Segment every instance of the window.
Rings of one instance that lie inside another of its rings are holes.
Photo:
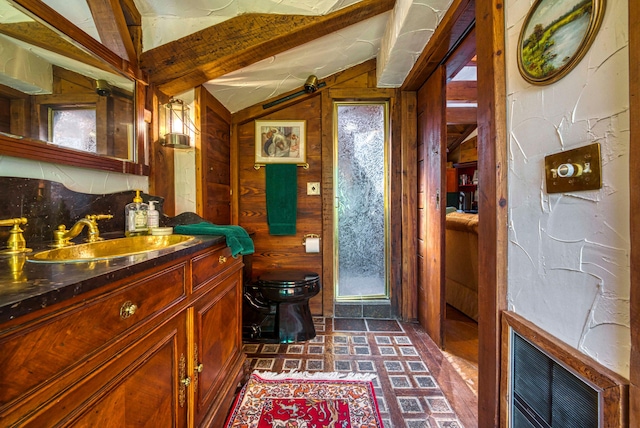
[[[86,108],[62,108],[58,109],[54,108],[49,108],[49,121],[50,127],[48,140],[54,144],[64,147],[80,150],[91,153],[98,153],[97,149],[96,134],[96,109],[88,107]]]

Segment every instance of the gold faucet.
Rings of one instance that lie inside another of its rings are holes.
[[[79,220],[68,230],[67,230],[65,225],[59,225],[57,230],[53,232],[54,236],[54,242],[51,246],[55,248],[59,248],[75,244],[69,241],[78,236],[86,226],[88,235],[87,242],[94,242],[104,239],[99,237],[99,231],[97,223],[98,220],[111,219],[113,215],[87,215],[86,217]]]
[[[9,238],[7,242],[7,249],[1,252],[5,254],[15,254],[28,252],[32,250],[26,247],[26,242],[22,234],[23,232],[19,225],[27,225],[27,218],[21,217],[19,218],[15,218],[3,220],[0,220],[0,226],[13,226],[10,232]]]

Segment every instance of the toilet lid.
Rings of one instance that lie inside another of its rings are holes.
[[[263,273],[258,278],[258,283],[262,285],[276,287],[283,287],[302,286],[312,284],[319,281],[319,276],[317,273],[300,270],[277,270]]]

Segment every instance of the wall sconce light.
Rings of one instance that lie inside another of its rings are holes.
[[[305,92],[310,93],[311,93],[315,92],[318,88],[318,78],[314,75],[310,75],[305,82],[304,87]]]
[[[189,132],[190,129],[189,124],[190,119],[189,112],[189,107],[185,104],[183,100],[171,98],[169,102],[161,106],[161,111],[164,115],[164,126],[165,134],[161,144],[166,147],[177,148],[191,148]]]
[[[113,90],[112,86],[106,80],[102,79],[98,79],[97,81],[96,79],[96,93],[100,96],[107,97],[111,95]]]

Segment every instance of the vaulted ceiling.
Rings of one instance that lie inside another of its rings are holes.
[[[309,75],[315,75],[321,80],[331,75],[372,59],[377,60],[377,86],[382,87],[400,87],[453,0],[110,0],[71,1],[66,0],[42,0],[131,64],[136,62],[148,75],[150,82],[168,96],[179,95],[201,84],[233,113],[300,87]],[[451,132],[468,133],[468,123],[475,115],[474,100],[466,100],[474,90],[463,83],[451,84],[452,101],[451,108],[457,112],[450,126]]]

